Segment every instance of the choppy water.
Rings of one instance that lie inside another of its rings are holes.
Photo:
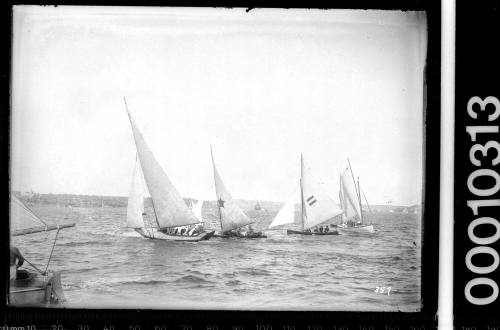
[[[63,285],[68,301],[65,307],[102,308],[220,309],[402,311],[415,311],[420,309],[420,215],[410,214],[381,213],[371,215],[377,231],[371,235],[347,235],[311,237],[287,236],[282,232],[268,232],[268,239],[228,239],[214,238],[199,243],[165,241],[144,239],[125,227],[126,208],[68,208],[49,206],[33,206],[33,211],[42,217],[63,223],[76,221],[76,227],[61,231],[50,268],[62,272]],[[28,260],[42,267],[46,263],[51,247],[50,241],[55,236],[53,232],[13,238],[12,244],[18,246]],[[264,229],[278,210],[249,213],[258,220],[257,229]],[[390,293],[375,293],[376,287],[391,287]],[[214,219],[214,212],[204,210],[204,214]],[[215,220],[207,227],[216,227]]]

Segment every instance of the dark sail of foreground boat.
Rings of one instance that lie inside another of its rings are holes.
[[[338,231],[334,229],[327,231],[320,232],[310,231],[311,228],[333,219],[342,213],[342,211],[324,190],[319,183],[315,181],[309,170],[305,168],[302,154],[301,156],[301,173],[300,184],[301,216],[300,218],[302,230],[294,230],[288,229],[287,234],[292,235],[296,234],[301,235],[338,235]],[[272,222],[269,227],[270,228],[285,224],[294,223],[295,208],[294,197],[284,205]]]
[[[11,259],[9,289],[9,293],[8,297],[10,305],[21,306],[44,307],[61,304],[66,300],[62,289],[60,273],[49,271],[49,266],[60,229],[76,226],[74,223],[68,224],[60,224],[50,223],[41,219],[37,216],[15,196],[11,194],[10,207],[10,226],[11,236],[18,236],[56,230],[56,233],[51,253],[45,266],[45,270],[41,270],[22,256],[17,248],[11,246]]]
[[[239,208],[226,188],[219,174],[215,164],[212,148],[210,147],[214,173],[215,189],[217,201],[219,219],[221,227],[220,235],[217,236],[226,237],[257,238],[265,238],[266,236],[259,233],[255,233],[250,230],[245,233],[239,232],[237,230],[243,227],[248,226],[254,222]]]
[[[136,126],[127,108],[127,112],[131,125],[137,151],[136,164],[128,202],[127,213],[127,226],[134,229],[145,238],[182,241],[199,241],[209,239],[214,233],[214,231],[208,232],[200,229],[200,231],[192,230],[189,235],[184,235],[184,230],[187,234],[188,229],[178,230],[178,227],[200,224],[200,221],[193,212],[187,205],[167,176],[147,145],[141,133]],[[152,204],[154,213],[155,225],[146,224],[143,217],[144,213],[144,180],[151,196]],[[142,180],[141,172],[144,175]]]
[[[339,193],[340,201],[343,211],[342,222],[338,227],[341,232],[374,233],[374,227],[372,223],[367,224],[365,221],[362,209],[361,198],[361,191],[359,183],[359,177],[356,184],[351,166],[348,159],[348,164],[345,170],[340,176],[340,188]]]

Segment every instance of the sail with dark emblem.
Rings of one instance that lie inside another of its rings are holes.
[[[235,202],[225,186],[219,174],[213,158],[212,148],[211,150],[212,162],[213,166],[216,196],[219,213],[219,219],[221,223],[221,231],[222,233],[243,227],[253,222],[239,207]]]

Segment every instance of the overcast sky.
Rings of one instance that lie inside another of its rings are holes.
[[[135,159],[135,147],[123,100],[126,96],[129,108],[150,147],[169,177],[184,197],[214,198],[210,150],[211,143],[221,176],[233,197],[284,201],[299,182],[301,152],[314,175],[337,201],[338,174],[345,166],[348,156],[369,201],[374,204],[392,202],[405,205],[420,203],[422,187],[423,75],[427,39],[425,14],[416,12],[348,10],[253,10],[248,13],[243,9],[203,9],[17,6],[14,10],[11,179],[12,189],[49,193],[128,195]]]

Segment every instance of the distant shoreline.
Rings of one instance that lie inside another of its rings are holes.
[[[57,205],[64,207],[126,207],[128,197],[124,196],[110,196],[88,195],[67,194],[39,193],[13,191],[13,194],[28,204]],[[416,213],[421,213],[421,205],[415,205],[407,206],[399,205],[370,205],[371,211],[376,212]],[[284,203],[260,200],[237,200],[237,202],[251,208],[259,203],[259,207],[272,209],[278,207]],[[191,201],[197,201],[197,199],[189,198],[183,198],[189,206]],[[149,196],[145,201],[147,205],[151,203]],[[362,207],[368,211],[368,209],[365,205]],[[206,202],[215,202],[212,200]]]

